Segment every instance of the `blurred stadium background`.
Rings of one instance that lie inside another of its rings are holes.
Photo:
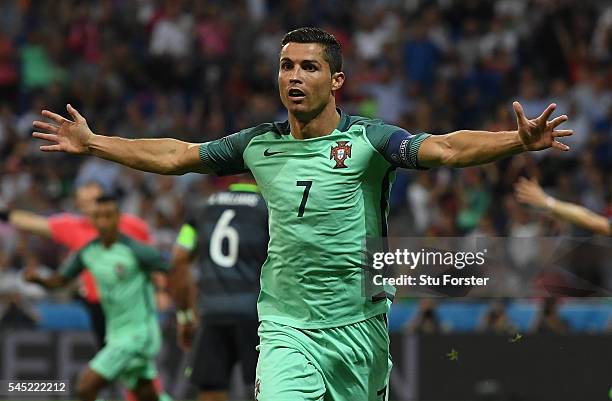
[[[415,132],[445,133],[461,128],[498,130],[515,128],[510,101],[519,99],[529,117],[539,113],[550,102],[557,102],[557,115],[566,113],[576,134],[565,142],[574,149],[567,153],[551,151],[523,155],[479,168],[399,173],[391,198],[390,236],[584,236],[589,235],[517,204],[511,189],[519,176],[537,177],[548,192],[559,198],[581,204],[601,214],[612,217],[612,3],[604,0],[444,0],[290,1],[261,0],[228,1],[144,0],[51,1],[5,0],[0,3],[0,199],[4,205],[46,214],[75,210],[71,194],[78,184],[96,180],[122,194],[122,210],[144,218],[153,230],[156,246],[168,255],[189,204],[226,186],[222,179],[191,174],[179,177],[163,177],[134,171],[96,159],[40,154],[30,126],[43,107],[60,111],[68,101],[78,108],[97,132],[133,138],[170,136],[193,142],[208,141],[264,121],[285,119],[276,88],[277,56],[282,35],[294,27],[312,25],[331,31],[343,44],[347,84],[339,95],[339,104],[347,113],[375,116]],[[532,300],[404,300],[396,303],[389,318],[395,367],[392,379],[392,400],[606,400],[610,384],[612,304],[608,298],[563,299],[556,303],[537,299],[536,284]],[[0,379],[25,378],[72,379],[94,350],[87,317],[71,290],[51,293],[21,281],[24,265],[54,270],[67,253],[50,242],[0,224]],[[194,395],[182,374],[185,361],[175,345],[172,306],[163,301],[160,313],[165,339],[159,366],[170,394],[181,400]],[[607,288],[609,264],[589,267],[588,274],[602,287]],[[247,397],[251,389],[235,388],[236,397]]]

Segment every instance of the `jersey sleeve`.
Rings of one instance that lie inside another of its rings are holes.
[[[129,245],[138,261],[139,267],[143,270],[151,272],[156,271],[160,271],[165,272],[169,271],[169,266],[163,259],[160,253],[155,248],[138,242],[134,240],[129,240]]]
[[[63,263],[59,270],[59,274],[66,279],[70,280],[75,278],[82,272],[85,267],[82,260],[82,251],[77,251],[69,256],[67,260]]]
[[[243,153],[248,143],[248,130],[244,130],[220,139],[201,144],[199,148],[199,153],[200,159],[204,165],[220,176],[243,173],[249,170],[245,165],[243,157]]]
[[[270,123],[265,123],[257,126],[245,129],[233,134],[220,139],[201,144],[199,148],[199,156],[202,163],[219,176],[243,173],[249,171],[248,167],[245,163],[243,156],[244,152],[253,137],[274,130],[274,124]]]
[[[77,217],[70,214],[63,213],[49,217],[48,222],[52,240],[56,243],[65,246],[70,249],[74,248],[73,244],[75,239],[74,237],[75,231],[80,222]]]
[[[423,141],[431,135],[426,133],[412,134],[402,128],[380,122],[366,125],[366,134],[370,142],[374,147],[392,166],[410,169],[426,170],[426,168],[419,166],[418,161],[418,151]]]

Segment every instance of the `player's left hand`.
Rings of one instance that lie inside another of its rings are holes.
[[[556,130],[555,128],[568,119],[567,115],[562,115],[549,121],[548,119],[556,108],[556,104],[550,104],[539,117],[532,119],[527,119],[520,103],[515,101],[513,105],[517,120],[518,130],[519,137],[525,149],[529,151],[536,151],[546,149],[552,147],[564,151],[568,151],[570,147],[556,140],[558,138],[573,135],[573,130]]]
[[[65,118],[60,115],[47,110],[42,110],[42,116],[50,119],[53,123],[48,123],[44,121],[34,121],[32,126],[46,132],[33,132],[32,136],[41,139],[51,142],[51,144],[40,146],[40,150],[47,152],[64,152],[72,154],[86,154],[90,152],[89,143],[94,134],[90,129],[85,118],[74,108],[68,103],[67,110],[74,120],[72,121]]]

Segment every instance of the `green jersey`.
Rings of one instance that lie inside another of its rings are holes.
[[[153,287],[150,277],[151,272],[157,270],[167,271],[168,267],[155,249],[135,241],[121,234],[119,239],[108,248],[97,238],[72,255],[62,267],[59,274],[68,279],[75,278],[86,267],[95,278],[107,325],[106,342],[111,343],[121,342],[132,345],[151,354],[157,352],[160,342],[160,336]]]
[[[263,124],[200,146],[200,158],[205,165],[220,175],[251,171],[269,208],[269,236],[268,257],[262,268],[258,307],[259,319],[306,329],[334,327],[358,322],[388,311],[389,304],[384,297],[370,297],[364,291],[363,264],[366,238],[386,236],[389,191],[395,176],[394,158],[406,160],[405,167],[417,168],[416,153],[426,134],[411,136],[402,144],[404,155],[386,155],[391,136],[399,132],[408,135],[403,129],[374,120],[342,113],[339,125],[330,135],[298,141],[291,135],[288,122]]]

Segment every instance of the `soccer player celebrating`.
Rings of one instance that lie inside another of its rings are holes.
[[[56,214],[49,217],[18,209],[4,210],[0,215],[0,219],[5,220],[17,229],[49,238],[54,242],[64,246],[71,251],[76,251],[98,236],[96,230],[92,223],[93,214],[96,204],[96,199],[104,193],[101,185],[96,182],[89,182],[78,187],[74,194],[75,206],[81,214],[64,213]],[[105,325],[103,313],[99,303],[99,297],[94,278],[88,270],[84,270],[80,275],[81,283],[80,293],[90,315],[94,333],[100,348],[104,345]],[[120,231],[129,236],[142,242],[148,243],[150,239],[149,231],[146,223],[137,217],[121,213],[119,225]]]
[[[515,185],[515,195],[520,202],[539,208],[556,217],[597,234],[609,236],[612,235],[611,221],[605,217],[595,213],[584,207],[573,203],[561,201],[551,196],[546,194],[538,183],[536,179],[528,180],[527,178],[521,177]]]
[[[527,120],[520,103],[514,102],[518,130],[505,132],[459,131],[443,135],[411,134],[401,128],[363,117],[351,116],[336,108],[335,94],[345,82],[340,45],[333,36],[317,28],[301,28],[285,34],[280,54],[278,77],[280,98],[288,113],[288,121],[258,125],[221,139],[201,144],[188,143],[173,139],[127,139],[94,134],[78,111],[67,105],[72,121],[48,110],[42,113],[53,122],[36,121],[34,137],[51,141],[40,150],[94,155],[141,170],[165,174],[180,174],[188,172],[231,174],[251,171],[268,206],[270,239],[267,259],[262,269],[260,294],[258,304],[260,342],[255,391],[260,401],[353,400],[383,400],[387,397],[390,366],[386,316],[390,303],[386,297],[364,294],[362,262],[364,238],[386,236],[389,191],[397,167],[415,169],[442,166],[462,167],[487,163],[525,151],[535,151],[553,147],[566,152],[569,148],[556,140],[573,132],[554,129],[568,118],[564,115],[548,121],[556,106],[551,103],[538,118]]]
[[[151,273],[155,271],[167,271],[168,269],[155,249],[140,243],[120,233],[118,226],[120,217],[117,201],[113,197],[102,196],[97,199],[92,221],[98,232],[98,236],[74,254],[62,267],[58,273],[46,278],[40,277],[34,270],[25,270],[26,280],[51,288],[63,287],[87,268],[96,280],[107,325],[106,340],[104,347],[98,352],[80,377],[77,387],[77,395],[81,401],[94,401],[99,391],[112,381],[122,380],[128,388],[134,392],[140,401],[157,401],[158,397],[152,380],[156,377],[155,358],[161,345],[160,332],[157,317]]]
[[[5,209],[0,211],[0,220],[6,221],[17,229],[49,238],[56,243],[64,246],[71,251],[77,251],[96,237],[97,233],[92,221],[97,199],[103,194],[103,188],[99,183],[91,181],[79,186],[74,193],[75,205],[80,214],[66,213],[55,214],[47,217],[29,211],[17,209]],[[99,296],[94,277],[87,268],[80,273],[80,287],[79,294],[89,314],[99,350],[104,346],[106,327],[103,311],[100,305]],[[133,239],[145,243],[151,243],[151,238],[147,224],[144,220],[129,214],[121,213],[119,217],[119,231]],[[167,285],[165,275],[154,274],[155,287],[164,292]],[[162,401],[171,401],[170,397],[163,391],[161,381],[157,377],[154,382]],[[125,396],[128,401],[137,400],[129,391]],[[161,291],[158,296],[165,296]]]
[[[200,390],[198,401],[226,401],[232,369],[236,364],[240,363],[243,382],[250,387],[254,384],[258,342],[257,329],[258,324],[256,305],[261,267],[266,260],[268,243],[268,215],[265,203],[251,177],[242,177],[225,191],[217,192],[199,203],[190,213],[190,218],[181,229],[174,248],[169,282],[177,308],[177,316],[179,344],[183,349],[190,349],[195,330],[193,285],[190,269],[192,261],[196,260],[200,270],[198,300],[200,323],[192,354],[190,379]]]

